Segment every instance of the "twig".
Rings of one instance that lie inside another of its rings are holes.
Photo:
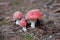
[[[52,12],[56,13],[60,12],[60,8],[55,10]]]
[[[8,2],[2,2],[4,3],[0,3],[0,6],[7,5],[11,4]]]

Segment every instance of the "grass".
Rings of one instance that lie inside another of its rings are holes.
[[[40,0],[43,2],[47,2],[49,0]]]
[[[4,21],[0,21],[0,24],[3,25],[9,25],[11,24],[7,21],[3,20]]]
[[[33,38],[30,34],[26,34],[25,36],[25,40],[33,40]]]
[[[17,1],[13,2],[12,1],[11,5],[18,5],[20,3]]]

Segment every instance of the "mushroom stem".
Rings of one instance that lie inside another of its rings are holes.
[[[15,24],[16,22],[16,25],[19,25],[19,20],[16,20]]]
[[[35,22],[37,21],[31,21],[31,28],[35,28]]]
[[[27,31],[26,27],[23,27],[22,29],[23,31]]]

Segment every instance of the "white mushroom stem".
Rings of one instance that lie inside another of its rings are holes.
[[[27,31],[26,27],[23,27],[22,29],[23,31]]]
[[[35,28],[35,22],[37,21],[31,21],[31,28]]]
[[[19,26],[19,20],[18,20],[15,22],[17,26],[18,24]]]

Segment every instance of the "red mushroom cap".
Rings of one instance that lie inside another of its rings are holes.
[[[19,23],[20,26],[22,27],[26,27],[26,23],[27,24],[25,19],[23,18],[22,18]]]
[[[40,19],[42,15],[40,11],[38,10],[31,10],[26,14],[25,18],[28,19],[33,20]]]
[[[21,18],[22,17],[22,13],[20,11],[16,11],[13,15],[13,18],[16,20]]]

